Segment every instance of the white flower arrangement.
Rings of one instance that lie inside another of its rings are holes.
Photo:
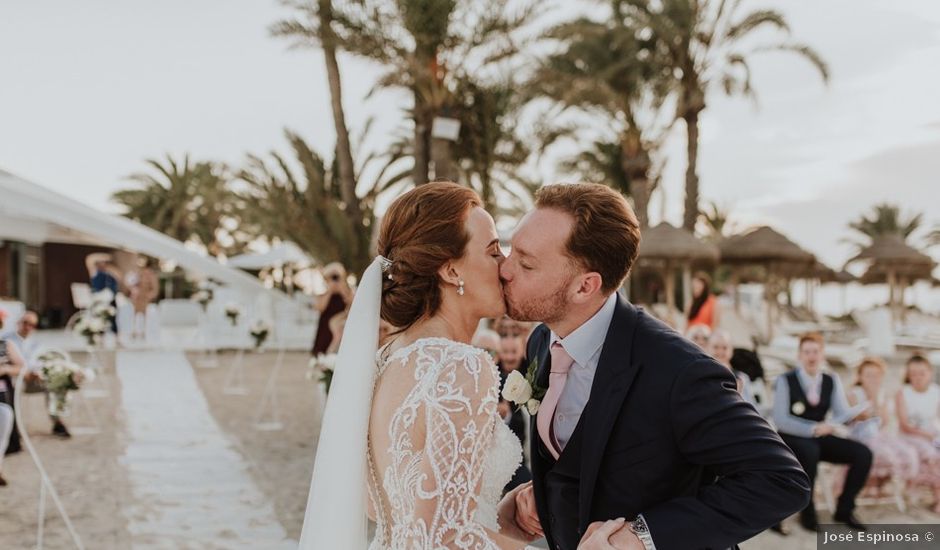
[[[308,365],[307,379],[311,380],[317,378],[319,383],[323,384],[327,394],[329,393],[336,362],[337,354],[319,354],[311,358]]]
[[[91,315],[98,317],[109,323],[113,320],[116,315],[116,309],[107,302],[93,302],[87,310]]]
[[[110,304],[115,300],[115,295],[113,291],[106,288],[99,291],[93,293],[91,296],[92,305],[99,304]]]
[[[85,310],[80,316],[73,328],[74,332],[85,339],[89,346],[94,346],[100,343],[102,337],[105,333],[110,323],[110,319],[103,318],[102,316],[93,314],[90,310]]]
[[[265,322],[259,319],[253,323],[249,330],[250,334],[254,340],[255,348],[261,348],[267,338],[270,331],[270,326]]]
[[[37,357],[37,362],[46,385],[46,389],[49,394],[49,414],[56,417],[67,415],[69,392],[79,389],[81,385],[87,381],[92,381],[96,375],[93,370],[84,368],[69,360],[64,353],[56,351],[47,351]]]
[[[239,305],[234,303],[230,303],[225,306],[225,313],[226,317],[231,321],[232,326],[236,326],[242,311]]]
[[[191,295],[191,300],[195,301],[201,305],[204,311],[206,310],[209,304],[212,300],[214,295],[212,288],[205,288],[198,291]]]

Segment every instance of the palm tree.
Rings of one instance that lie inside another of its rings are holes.
[[[727,209],[719,207],[715,202],[710,202],[706,208],[700,212],[700,218],[703,224],[705,230],[704,235],[704,239],[711,242],[716,242],[727,236],[731,226],[729,223],[730,213]]]
[[[358,181],[364,181],[363,172],[370,172],[372,176],[365,192],[356,198],[358,217],[353,217],[341,193],[336,162],[331,166],[298,135],[290,131],[284,131],[295,158],[291,160],[276,152],[271,152],[269,160],[249,154],[247,165],[238,175],[245,187],[240,194],[248,206],[244,216],[252,234],[258,238],[291,240],[321,262],[340,261],[353,273],[360,273],[371,262],[370,241],[375,224],[374,205],[379,195],[401,184],[410,174],[410,167],[401,167],[402,155],[368,155],[355,174]],[[379,161],[383,162],[382,166],[372,167]]]
[[[663,106],[670,81],[667,67],[632,29],[613,19],[603,22],[582,18],[575,21],[563,23],[549,30],[544,37],[560,43],[561,51],[549,56],[533,77],[531,85],[533,95],[551,98],[564,109],[575,108],[587,113],[604,117],[604,125],[616,129],[616,151],[604,140],[596,142],[600,147],[579,159],[592,161],[603,169],[592,174],[608,176],[607,182],[629,192],[642,228],[648,225],[648,203],[654,186],[653,157],[669,125],[662,123]],[[548,142],[571,133],[566,129],[548,131]],[[609,166],[612,159],[619,160],[619,170]]]
[[[820,73],[824,81],[828,82],[828,67],[818,53],[807,45],[790,42],[785,39],[767,44],[753,45],[753,36],[758,29],[769,28],[788,34],[790,30],[784,16],[776,10],[760,9],[740,14],[742,0],[613,0],[614,19],[650,37],[659,54],[668,60],[673,69],[677,99],[676,118],[684,120],[687,133],[687,157],[685,210],[683,224],[685,229],[693,232],[699,213],[699,181],[697,170],[699,143],[699,116],[707,107],[707,95],[718,86],[727,94],[756,98],[751,82],[750,59],[754,53],[773,51],[792,52],[809,61]]]
[[[618,141],[600,139],[593,141],[590,145],[575,156],[560,163],[560,168],[563,173],[576,175],[580,181],[606,184],[616,189],[626,196],[630,196],[630,178],[624,169],[623,156],[623,149]],[[652,173],[656,175],[651,178],[650,194],[654,193],[660,182],[658,167],[652,167]]]
[[[535,187],[527,182],[518,170],[529,158],[532,149],[517,134],[518,115],[524,99],[511,79],[488,85],[466,75],[459,79],[454,95],[454,103],[459,106],[455,116],[461,121],[460,135],[454,146],[457,180],[475,189],[482,198],[486,209],[492,213],[500,213],[500,205],[508,205],[507,214],[517,211],[533,198]]]
[[[931,246],[931,247],[940,245],[940,227],[936,227],[928,234],[926,238],[926,242],[927,246]]]
[[[112,193],[111,200],[123,206],[125,216],[166,234],[182,242],[192,240],[204,246],[212,256],[238,251],[243,244],[236,242],[235,246],[224,246],[225,221],[238,217],[238,205],[228,186],[228,177],[223,166],[209,162],[192,162],[187,153],[180,163],[168,154],[164,163],[151,158],[145,161],[152,171],[133,174],[127,178],[140,186]]]
[[[454,178],[452,148],[448,142],[432,142],[431,133],[434,117],[451,114],[457,107],[451,103],[455,86],[454,75],[480,71],[492,63],[506,59],[520,50],[510,36],[529,19],[532,11],[525,7],[510,15],[508,6],[513,0],[490,0],[486,2],[463,0],[357,0],[343,3],[334,14],[343,50],[379,62],[389,69],[379,81],[378,88],[401,88],[410,91],[414,101],[410,114],[414,124],[412,149],[414,158],[412,180],[418,185],[429,180],[431,163],[435,166],[435,178]]]
[[[864,236],[869,241],[876,237],[883,236],[900,236],[906,243],[910,236],[922,226],[923,220],[923,213],[907,216],[902,215],[900,206],[883,202],[874,206],[869,214],[863,214],[849,224],[849,228]],[[867,245],[852,241],[860,249]]]
[[[319,47],[323,50],[331,98],[331,105],[336,137],[336,159],[342,200],[345,204],[351,217],[357,219],[361,217],[356,192],[355,172],[349,133],[346,122],[342,99],[341,79],[337,59],[337,50],[339,41],[333,27],[335,17],[332,0],[282,0],[283,4],[294,9],[298,14],[298,18],[279,21],[269,28],[273,36],[291,39],[296,47]]]

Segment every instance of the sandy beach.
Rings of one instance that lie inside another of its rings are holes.
[[[124,447],[122,414],[118,397],[120,389],[113,372],[113,354],[105,354],[106,373],[95,387],[110,383],[110,398],[86,399],[87,403],[100,422],[101,432],[93,435],[75,435],[67,440],[53,437],[42,394],[22,395],[26,429],[70,517],[86,548],[117,549],[130,548],[130,536],[122,509],[130,495],[126,472],[120,461]],[[25,448],[22,452],[5,457],[3,472],[9,485],[0,489],[0,511],[3,519],[0,523],[0,548],[15,550],[32,548],[36,545],[40,476]],[[65,526],[50,498],[46,498],[47,506],[44,539],[46,549],[72,548]],[[72,401],[72,414],[65,421],[76,433],[91,426],[90,419],[80,402]],[[80,363],[86,361],[85,354],[73,354],[73,359]]]

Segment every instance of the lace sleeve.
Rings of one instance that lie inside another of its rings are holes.
[[[433,371],[424,374],[428,386],[423,402],[425,426],[425,450],[417,467],[419,477],[416,486],[413,533],[422,533],[426,538],[420,548],[490,549],[499,547],[484,527],[474,520],[484,467],[486,451],[491,443],[497,418],[498,388],[496,370],[487,354],[469,346],[449,346],[442,354]]]

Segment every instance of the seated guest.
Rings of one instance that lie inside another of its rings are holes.
[[[471,344],[475,347],[482,349],[490,354],[494,361],[498,362],[499,352],[501,344],[500,337],[498,333],[492,330],[483,328],[477,330],[472,339]]]
[[[526,370],[525,357],[524,358],[526,340],[521,336],[508,336],[500,339],[498,368],[501,380],[501,390],[509,374],[513,371],[518,371],[524,375]],[[511,403],[503,399],[500,391],[500,401],[498,405],[498,411],[510,429],[518,438],[524,449],[526,448],[526,440],[527,418],[521,409],[515,409]],[[523,460],[513,477],[503,490],[507,492],[532,479],[531,473]]]
[[[32,336],[38,325],[38,315],[32,311],[27,311],[17,323],[16,329],[8,332],[0,333],[0,339],[4,339],[15,344],[23,357],[28,371],[24,378],[26,393],[46,393],[45,385],[40,375],[38,366],[35,362],[38,344]],[[52,431],[53,435],[64,438],[70,437],[70,433],[60,418],[50,415],[53,426]]]
[[[737,383],[737,392],[741,394],[745,401],[754,405],[754,399],[750,387],[750,380],[747,375],[735,370],[731,363],[733,348],[731,344],[730,336],[725,330],[719,329],[712,333],[708,341],[707,351],[715,360],[729,369],[735,376]]]
[[[708,350],[709,342],[711,335],[711,329],[705,325],[700,324],[698,325],[693,325],[689,327],[685,334],[686,339],[687,339],[694,343],[703,350]]]
[[[884,391],[883,383],[887,368],[884,361],[876,357],[867,357],[857,366],[855,382],[848,393],[847,398],[850,405],[868,404],[869,408],[857,416],[851,427],[850,437],[863,443],[870,448],[873,454],[873,461],[869,483],[875,483],[880,489],[886,481],[895,480],[905,484],[916,476],[919,470],[919,461],[916,449],[899,437],[891,432],[893,422],[890,408],[891,404]]]
[[[763,366],[759,356],[756,351],[744,348],[734,348],[730,362],[735,371],[741,372],[748,376],[751,383],[751,388],[755,406],[765,416],[769,416],[771,401],[767,388],[767,384]]]
[[[932,487],[935,497],[934,513],[940,513],[940,421],[937,416],[940,412],[940,386],[933,382],[933,367],[924,356],[914,355],[907,361],[904,385],[896,396],[896,404],[901,436],[904,441],[916,449],[920,462],[920,471],[912,483]]]
[[[26,365],[14,343],[0,338],[0,403],[4,403],[12,409],[14,405],[14,396],[15,382],[21,371]],[[12,454],[21,450],[18,430],[14,421],[11,431],[4,439],[4,454]],[[0,323],[0,329],[2,329],[2,323]]]
[[[854,515],[855,498],[864,486],[872,464],[872,453],[864,444],[835,435],[839,429],[837,425],[850,420],[856,413],[850,408],[838,377],[822,371],[824,340],[819,334],[809,334],[799,338],[799,368],[776,378],[773,419],[783,440],[792,450],[814,486],[819,461],[849,465],[848,471],[833,519],[859,530],[866,529]],[[800,513],[800,524],[810,531],[818,531],[818,521],[813,501]],[[834,416],[836,424],[826,422],[830,411]]]
[[[518,337],[526,341],[535,325],[531,323],[513,320],[508,317],[504,317],[493,321],[491,327],[501,338],[514,337]]]
[[[12,407],[4,402],[0,402],[0,486],[6,486],[7,482],[2,475],[4,458],[7,449],[14,425],[14,413]]]

